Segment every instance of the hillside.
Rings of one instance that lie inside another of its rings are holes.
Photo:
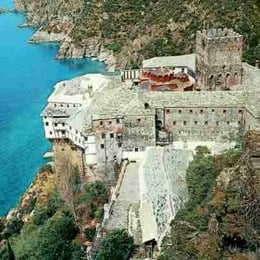
[[[187,180],[190,198],[185,209],[179,211],[175,219],[171,225],[171,231],[168,237],[163,244],[160,260],[173,260],[177,259],[188,260],[195,259],[226,260],[250,260],[259,259],[260,233],[259,219],[260,209],[259,193],[260,189],[260,132],[247,132],[245,140],[244,152],[239,161],[235,163],[238,157],[233,153],[234,152],[220,155],[214,158],[204,155],[197,155],[187,171]],[[233,165],[233,168],[222,168]]]
[[[41,30],[58,33],[65,32],[67,36],[64,40],[57,58],[81,57],[88,55],[98,55],[102,53],[109,54],[113,53],[116,57],[118,67],[136,67],[142,59],[158,55],[172,55],[193,52],[196,30],[204,28],[223,27],[233,28],[245,37],[244,60],[251,63],[260,58],[260,2],[256,0],[243,1],[239,0],[222,0],[218,1],[208,0],[177,0],[173,2],[168,0],[153,1],[141,0],[134,0],[124,1],[118,0],[100,1],[74,0],[70,1],[62,0],[41,0],[37,1],[29,0],[16,0],[16,5],[19,10],[25,10],[28,15],[28,22],[36,26],[42,26]]]

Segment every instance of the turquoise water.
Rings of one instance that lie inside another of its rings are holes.
[[[43,153],[49,149],[49,144],[44,138],[40,115],[48,96],[52,91],[53,85],[58,81],[69,78],[89,72],[102,72],[106,69],[102,63],[86,60],[79,60],[58,62],[53,59],[57,50],[57,45],[50,44],[36,45],[30,45],[25,42],[32,35],[33,30],[29,28],[18,29],[17,25],[23,23],[24,17],[20,14],[2,14],[0,18],[0,104],[0,216],[6,214],[10,208],[14,207],[19,197],[26,189],[35,175],[38,169],[44,162],[42,158]],[[6,1],[0,0],[0,6],[12,6],[11,1]]]

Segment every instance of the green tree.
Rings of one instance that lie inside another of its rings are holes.
[[[120,229],[116,229],[107,235],[107,236],[102,242],[96,258],[96,260],[124,260],[129,259],[130,255],[134,248],[134,243],[133,238],[129,236],[126,230]]]
[[[96,181],[96,182],[88,184],[84,187],[85,189],[85,194],[83,195],[83,199],[87,205],[88,209],[88,217],[90,218],[94,218],[101,219],[103,215],[103,205],[108,201],[108,197],[107,190],[103,183],[99,181]]]
[[[14,247],[16,255],[18,260],[48,260],[52,259],[59,260],[66,260],[77,259],[75,257],[81,254],[81,248],[75,243],[73,241],[75,237],[78,232],[78,230],[70,213],[66,212],[57,212],[53,217],[49,219],[44,222],[43,226],[39,227],[33,223],[27,224],[22,231],[20,236]]]

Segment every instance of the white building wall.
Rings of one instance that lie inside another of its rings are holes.
[[[97,157],[96,144],[96,140],[94,135],[90,135],[86,137],[84,142],[85,152],[85,161],[88,165],[92,165],[97,164]]]
[[[45,138],[48,139],[53,139],[55,138],[54,131],[53,122],[53,118],[51,117],[43,117],[43,122],[44,128]]]

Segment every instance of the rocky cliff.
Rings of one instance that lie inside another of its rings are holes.
[[[237,165],[232,168],[225,168],[217,177],[213,189],[210,189],[205,203],[201,202],[197,203],[196,209],[192,216],[188,216],[191,212],[183,212],[173,221],[171,233],[167,241],[164,241],[164,247],[162,251],[161,259],[225,259],[240,260],[259,259],[260,236],[259,214],[260,216],[260,132],[252,132],[247,133],[245,141],[244,152]]]
[[[125,1],[119,0],[99,1],[74,0],[70,1],[62,0],[41,0],[37,1],[29,0],[16,0],[17,9],[27,12],[27,19],[29,24],[40,27],[39,30],[49,34],[46,38],[49,42],[57,34],[63,33],[59,40],[63,43],[57,56],[59,58],[81,57],[94,55],[106,59],[110,66],[115,65],[119,67],[137,67],[143,59],[158,55],[172,55],[192,52],[194,48],[195,33],[198,29],[210,27],[232,27],[245,36],[244,60],[254,63],[260,55],[260,8],[259,1],[255,0],[246,1],[241,0],[235,1],[222,0],[217,2],[212,0],[184,0],[170,1],[166,0],[154,1],[143,0],[139,1],[133,0]],[[36,41],[40,39],[36,37]]]

